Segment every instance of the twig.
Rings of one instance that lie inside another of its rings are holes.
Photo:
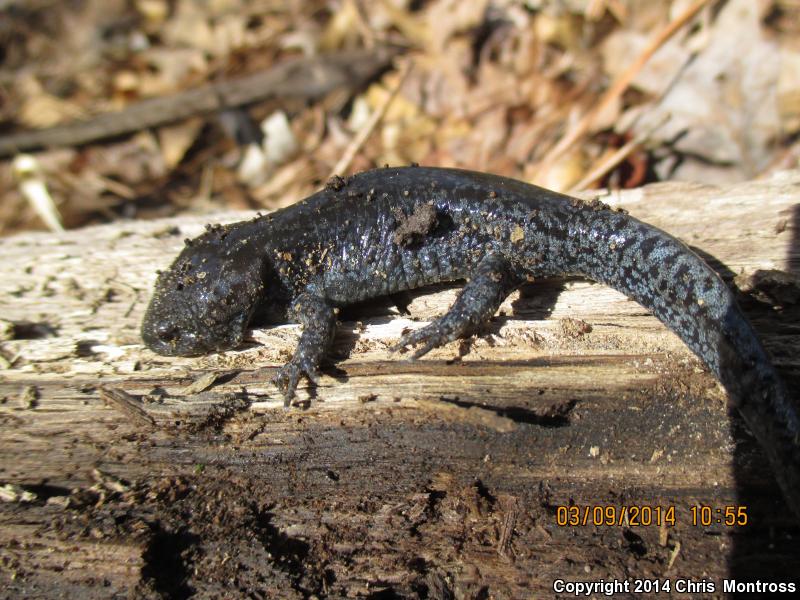
[[[610,155],[606,157],[571,188],[567,193],[575,193],[584,189],[592,183],[601,178],[625,159],[643,140],[644,136],[637,136],[629,141]]]
[[[412,69],[412,62],[408,60],[403,67],[400,74],[397,83],[383,102],[372,114],[368,120],[361,128],[354,137],[335,166],[331,173],[331,177],[337,175],[341,176],[346,172],[355,156],[379,122],[385,115],[389,107],[401,88],[404,82]]]
[[[588,132],[597,117],[612,102],[623,94],[635,77],[647,63],[654,53],[702,9],[711,0],[695,0],[687,9],[653,36],[648,45],[631,65],[622,73],[618,77],[602,97],[584,117],[573,126],[567,133],[547,154],[540,163],[537,173],[544,171],[556,160],[563,155]]]
[[[23,151],[52,147],[74,146],[130,133],[184,119],[196,115],[273,98],[295,97],[316,99],[339,87],[360,85],[388,63],[395,51],[385,48],[379,50],[339,52],[324,56],[287,60],[269,69],[240,79],[210,84],[170,96],[144,100],[121,111],[102,114],[92,119],[46,129],[15,134],[0,138],[0,157],[12,155]]]
[[[141,425],[148,426],[155,426],[155,421],[152,416],[147,413],[139,399],[118,388],[100,388],[99,392],[101,397],[106,403],[114,406],[129,417],[135,422]]]
[[[681,548],[680,540],[679,542],[677,539],[670,555],[667,567],[663,573],[668,573],[674,564],[680,552]]]
[[[373,49],[376,45],[376,37],[375,32],[370,25],[365,8],[361,0],[350,0],[353,2],[353,6],[355,17],[355,24],[363,40],[364,45],[366,49]]]
[[[593,182],[601,178],[627,158],[633,151],[637,147],[644,143],[652,134],[657,129],[669,120],[670,115],[666,115],[652,126],[637,135],[617,150],[610,155],[606,157],[590,171],[570,189],[568,193],[575,193],[584,189]]]

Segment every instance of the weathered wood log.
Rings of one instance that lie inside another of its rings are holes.
[[[0,318],[3,324],[0,360],[0,582],[7,597],[190,597],[331,597],[526,598],[552,595],[552,581],[644,578],[714,580],[720,593],[724,576],[777,581],[796,578],[800,557],[790,536],[794,524],[757,446],[727,405],[724,392],[678,339],[635,303],[600,285],[571,279],[532,284],[509,298],[486,332],[476,338],[452,344],[413,364],[387,351],[403,330],[442,313],[456,295],[453,288],[414,297],[406,317],[389,304],[371,304],[343,314],[333,353],[318,389],[301,388],[299,405],[287,411],[269,378],[291,354],[300,331],[296,325],[254,329],[246,348],[202,358],[164,358],[144,349],[137,330],[158,268],[167,268],[187,237],[197,236],[205,222],[240,221],[251,214],[229,214],[148,222],[126,222],[57,234],[25,234],[0,240]],[[777,294],[757,276],[746,308],[789,384],[800,379],[800,320],[791,294],[800,266],[800,171],[723,188],[683,184],[661,184],[601,198],[674,234],[702,252],[726,276],[780,269],[785,293]],[[557,520],[569,506],[615,508],[589,514],[589,525],[560,526]],[[747,526],[731,527],[717,521],[727,506],[746,506]],[[692,506],[719,508],[711,523],[692,524]],[[636,526],[636,518],[657,520],[656,506],[669,518],[673,506],[675,524]],[[612,519],[613,525],[591,525],[592,516]],[[623,506],[650,508],[621,515]]]

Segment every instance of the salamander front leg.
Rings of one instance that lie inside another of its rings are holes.
[[[271,380],[284,394],[284,405],[288,406],[295,393],[300,377],[304,376],[316,384],[319,380],[318,368],[334,337],[336,318],[334,308],[323,298],[307,292],[300,295],[293,303],[291,311],[304,328],[292,359],[284,365]]]
[[[411,359],[417,359],[435,348],[469,334],[493,316],[505,298],[517,287],[521,284],[521,279],[515,275],[511,265],[502,257],[489,255],[481,261],[470,279],[466,284],[447,313],[423,328],[405,334],[392,350],[396,351],[408,346],[422,346],[414,352]]]

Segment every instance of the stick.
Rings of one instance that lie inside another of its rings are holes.
[[[412,68],[412,64],[410,61],[405,63],[404,67],[396,84],[384,101],[372,114],[368,120],[355,135],[332,171],[330,177],[337,175],[341,176],[346,172],[355,156],[367,139],[377,125],[385,115],[389,107],[401,88]]]
[[[271,98],[298,97],[312,99],[320,98],[333,89],[344,86],[357,87],[386,65],[395,52],[387,49],[369,51],[348,51],[318,57],[293,59],[281,62],[267,70],[239,79],[210,84],[170,96],[144,100],[121,111],[102,114],[92,119],[36,131],[24,132],[0,138],[0,157],[12,155],[20,152],[51,147],[75,146],[177,121],[199,114],[207,114],[221,109],[244,105]]]
[[[619,164],[637,147],[644,143],[656,129],[668,121],[670,117],[666,116],[658,121],[655,125],[640,133],[598,164],[570,189],[568,193],[575,193],[584,189],[590,184],[602,177]]]

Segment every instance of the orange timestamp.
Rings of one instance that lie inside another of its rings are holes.
[[[556,525],[561,526],[583,526],[587,525],[604,526],[650,526],[675,525],[675,516],[676,510],[674,506],[626,505],[571,505],[567,506],[559,505],[556,509]]]
[[[556,509],[556,525],[561,526],[584,526],[588,525],[601,526],[674,526],[676,522],[676,507],[672,505],[664,506],[636,505],[558,505]],[[690,525],[708,527],[716,524],[731,527],[748,525],[747,505],[728,505],[720,507],[714,507],[706,505],[694,505],[689,508]]]
[[[714,507],[706,505],[695,505],[690,508],[691,519],[692,525],[707,526],[718,524],[730,527],[737,526],[744,526],[748,524],[747,506],[741,505],[728,505],[720,507]]]

